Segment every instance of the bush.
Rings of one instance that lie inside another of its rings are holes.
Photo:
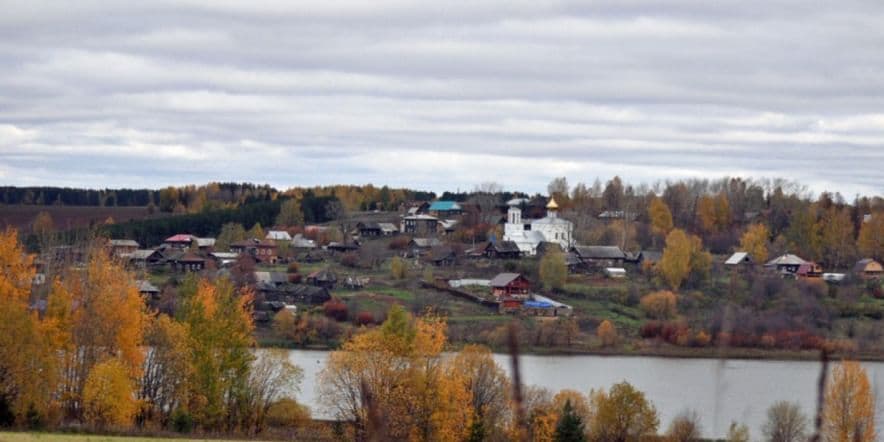
[[[133,396],[135,387],[129,377],[128,371],[122,362],[117,359],[111,359],[95,365],[89,372],[83,390],[83,403],[84,417],[89,424],[101,429],[114,426],[128,426],[137,411],[138,406]]]
[[[407,275],[407,267],[406,263],[403,259],[398,257],[394,257],[391,261],[391,276],[395,279],[405,279]]]
[[[173,430],[179,433],[189,433],[193,430],[194,426],[194,421],[192,416],[186,411],[180,409],[176,409],[173,413],[171,417],[171,424]]]
[[[604,320],[598,327],[596,333],[598,337],[601,341],[603,346],[607,347],[616,344],[618,339],[618,335],[616,329],[612,323],[608,320]]]
[[[347,252],[342,254],[339,261],[341,265],[353,268],[357,267],[359,260],[359,256],[354,252]]]
[[[297,262],[293,261],[288,264],[286,272],[290,274],[295,274],[299,272],[299,265]]]
[[[348,308],[346,304],[339,299],[333,298],[323,304],[323,311],[326,316],[340,322],[347,320],[348,316]]]
[[[674,317],[677,313],[677,297],[673,292],[665,290],[651,293],[641,298],[640,302],[640,306],[647,316],[657,319],[668,319]]]
[[[293,427],[295,428],[303,426],[310,421],[311,417],[309,408],[290,398],[282,398],[271,404],[267,412],[267,423],[272,427]]]
[[[357,313],[355,320],[357,325],[369,325],[374,323],[375,319],[373,313],[364,311]]]

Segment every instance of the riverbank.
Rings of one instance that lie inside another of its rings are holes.
[[[728,347],[729,348],[709,347],[680,347],[663,344],[634,347],[622,346],[605,348],[601,347],[596,348],[574,347],[570,348],[534,346],[520,348],[520,353],[525,355],[546,356],[600,356],[623,357],[655,357],[681,359],[721,359],[775,361],[820,361],[821,355],[820,350],[793,350]],[[257,340],[258,348],[278,348],[296,350],[334,351],[339,347],[322,345],[299,346],[281,340],[264,337]],[[829,353],[829,360],[853,359],[868,362],[884,362],[884,353]],[[452,352],[458,350],[468,343],[454,341],[451,348]],[[501,354],[508,353],[508,349],[491,346],[493,352]]]

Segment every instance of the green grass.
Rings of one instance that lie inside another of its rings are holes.
[[[105,442],[130,442],[153,441],[161,440],[166,441],[208,441],[213,439],[168,438],[144,437],[114,436],[100,435],[72,434],[20,432],[0,432],[0,442]]]

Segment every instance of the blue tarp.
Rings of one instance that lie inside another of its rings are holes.
[[[531,308],[553,308],[553,304],[552,304],[548,302],[530,301],[525,301],[524,303],[524,307]]]

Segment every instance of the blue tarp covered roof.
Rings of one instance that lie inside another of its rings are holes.
[[[457,202],[453,201],[434,201],[430,206],[428,210],[433,211],[444,211],[461,210],[460,206]]]
[[[553,308],[552,304],[548,302],[536,301],[525,301],[524,303],[524,307],[533,308]]]

